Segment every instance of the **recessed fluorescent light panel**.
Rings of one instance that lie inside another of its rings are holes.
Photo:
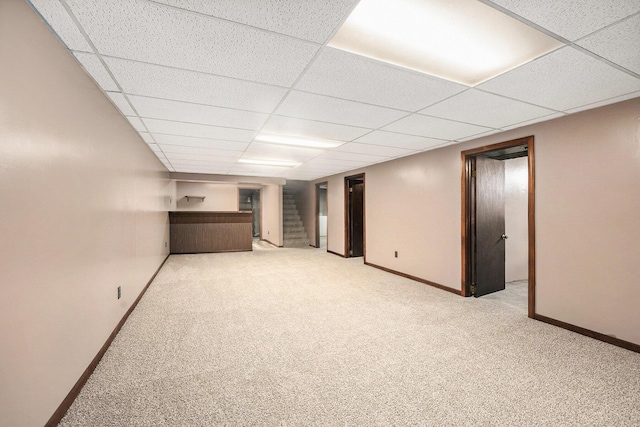
[[[254,138],[256,142],[261,142],[275,144],[296,146],[313,148],[326,149],[334,148],[344,144],[344,142],[340,141],[295,136],[283,135],[260,134]]]
[[[294,167],[299,165],[299,163],[291,162],[287,161],[273,160],[251,159],[238,159],[238,163],[256,165],[266,166],[289,167]]]
[[[525,24],[476,0],[361,0],[340,29],[330,41],[329,46],[470,86],[476,85],[530,61],[562,46],[561,42]]]

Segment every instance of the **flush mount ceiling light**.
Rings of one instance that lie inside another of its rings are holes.
[[[531,27],[476,0],[361,0],[343,25],[330,41],[329,46],[470,86],[476,85],[563,46],[561,42]]]
[[[287,161],[273,160],[251,159],[238,159],[238,163],[254,165],[268,166],[287,167],[294,167],[299,165],[299,163]]]
[[[340,141],[304,137],[284,135],[260,134],[254,138],[256,142],[262,142],[274,144],[297,146],[304,147],[325,149],[334,148],[344,144],[344,142]]]

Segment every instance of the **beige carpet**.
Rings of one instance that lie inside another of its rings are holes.
[[[497,298],[464,298],[362,265],[362,259],[342,259],[318,249],[262,249],[254,252],[171,256],[61,423],[65,426],[395,426],[640,426],[640,355],[526,318],[521,307],[503,303]]]

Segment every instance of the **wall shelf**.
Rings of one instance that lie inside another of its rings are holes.
[[[205,198],[205,196],[201,196],[185,195],[187,196],[183,196],[186,198],[187,202],[190,202],[191,199],[194,199],[198,201],[203,202]]]

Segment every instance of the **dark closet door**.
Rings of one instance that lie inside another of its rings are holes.
[[[364,185],[363,181],[358,183],[354,183],[350,188],[350,192],[349,196],[350,200],[350,239],[351,245],[350,252],[350,256],[355,257],[364,256],[364,218],[363,214],[364,210],[364,200],[363,196],[364,192]]]
[[[477,156],[475,160],[475,276],[475,297],[505,289],[505,233],[504,183],[505,177],[503,161]]]

